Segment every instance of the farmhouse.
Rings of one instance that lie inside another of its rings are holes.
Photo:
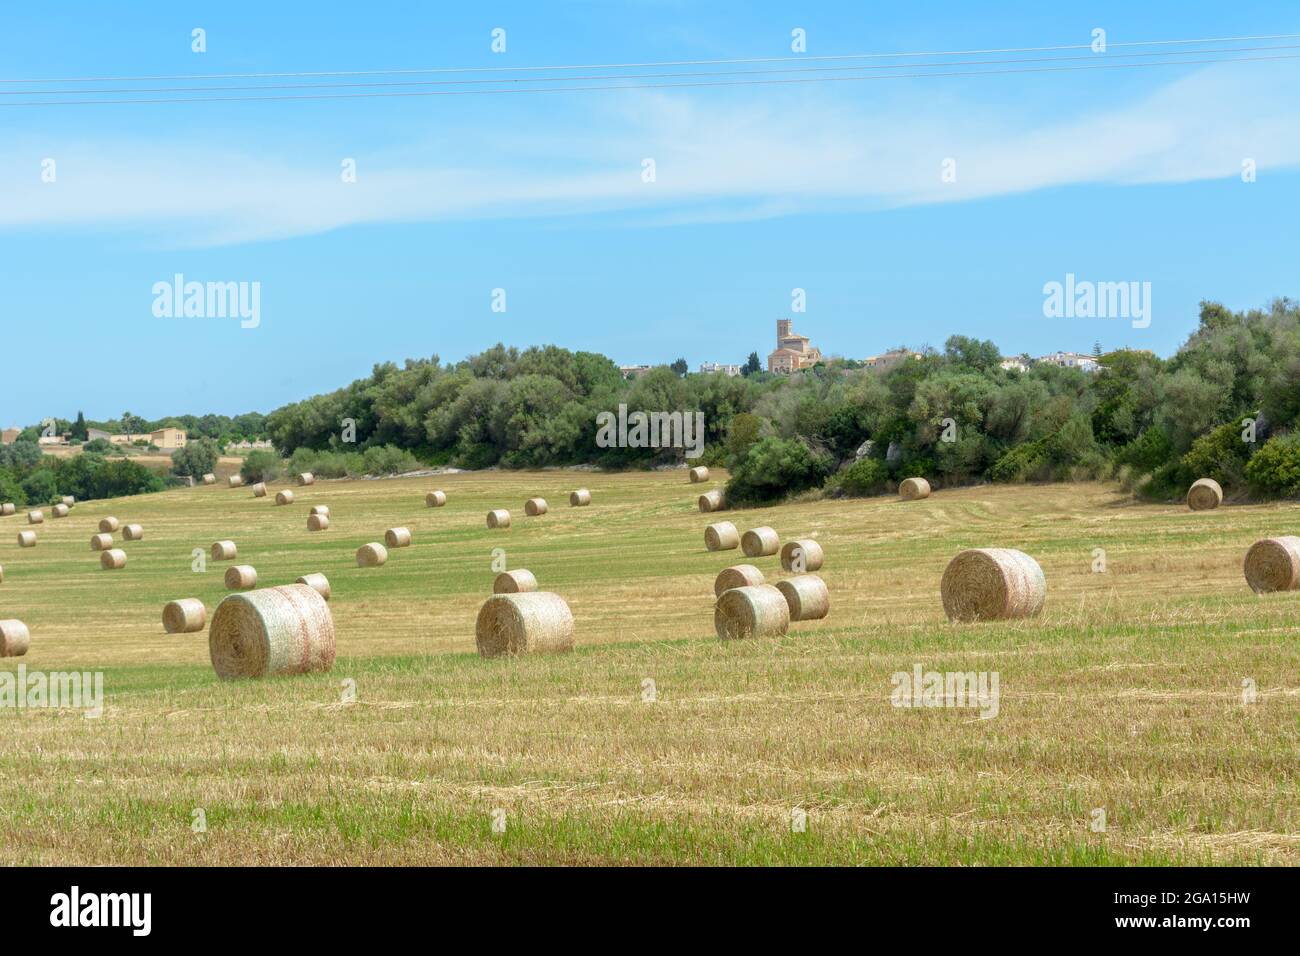
[[[813,367],[823,359],[820,350],[811,346],[809,337],[796,334],[792,331],[792,319],[777,320],[777,348],[768,355],[768,371],[786,373]]]
[[[923,358],[922,353],[907,349],[899,348],[863,359],[863,367],[880,372],[886,371],[911,358]]]
[[[187,436],[184,430],[173,427],[166,427],[150,432],[149,438],[152,443],[162,449],[176,449],[185,447],[187,442]]]
[[[0,430],[0,443],[5,445],[14,443],[21,433],[21,429],[14,427]]]

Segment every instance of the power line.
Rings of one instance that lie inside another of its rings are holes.
[[[941,56],[970,56],[1048,52],[1091,49],[1090,43],[1045,46],[936,51],[879,52],[831,55],[807,55],[596,64],[577,64],[542,66],[454,67],[341,71],[259,72],[247,73],[69,77],[55,78],[0,79],[0,83],[15,84],[90,82],[140,82],[193,80],[258,79],[459,73],[532,72],[656,68],[805,61],[834,61],[856,59],[884,59]],[[1258,41],[1300,38],[1300,34],[1145,40],[1108,43],[1106,48]]]
[[[1098,64],[1093,66],[1049,67],[979,71],[958,71],[867,76],[790,78],[766,80],[742,80],[715,82],[491,89],[487,90],[428,90],[391,92],[288,95],[253,97],[183,97],[119,100],[73,100],[30,102],[0,102],[0,108],[89,105],[153,105],[179,103],[229,102],[255,102],[459,96],[608,91],[800,84],[827,82],[874,81],[910,78],[933,78],[1005,75],[1115,69],[1137,69],[1161,66],[1177,66],[1300,59],[1300,53],[1271,56],[1123,64]]]
[[[47,90],[0,90],[0,96],[100,95],[123,94],[333,89],[428,86],[450,86],[555,82],[567,83],[588,81],[772,75],[776,74],[840,72],[871,70],[927,69],[951,66],[986,66],[1033,63],[1056,63],[1096,59],[1094,54],[1075,57],[1048,57],[971,61],[943,61],[918,64],[901,64],[809,67],[730,71],[702,71],[667,73],[581,75],[562,77],[468,79],[462,80],[417,80],[364,83],[273,84],[226,86]],[[1109,58],[1174,57],[1300,49],[1299,44],[1257,47],[1242,47],[1192,51],[1156,51],[1113,55]]]

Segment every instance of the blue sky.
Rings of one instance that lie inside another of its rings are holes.
[[[265,411],[367,374],[373,362],[433,355],[454,361],[499,341],[601,351],[621,363],[731,361],[771,350],[776,318],[789,317],[826,352],[859,358],[899,344],[940,346],[952,332],[993,339],[1006,353],[1130,346],[1170,354],[1193,328],[1202,297],[1243,309],[1300,292],[1295,211],[1300,208],[1300,60],[1078,72],[536,95],[447,96],[282,102],[0,108],[0,304],[6,348],[0,361],[0,423],[30,423],[49,416]],[[791,56],[791,29],[805,29],[808,55],[1086,44],[1099,26],[1111,41],[1300,33],[1295,3],[1216,4],[1195,2],[1057,4],[941,2],[913,5],[644,2],[456,5],[376,2],[306,15],[255,3],[4,6],[0,79],[619,63]],[[1087,280],[1152,282],[1152,325],[1140,330],[1124,320],[1044,318],[1042,285],[1070,273]],[[261,324],[155,317],[152,287],[179,272],[189,280],[261,283]],[[806,289],[807,312],[791,316],[791,289]],[[191,52],[192,28],[206,29],[207,53]],[[506,53],[491,53],[491,30],[506,29]],[[341,182],[343,159],[357,160],[357,182]],[[1257,182],[1241,182],[1242,159],[1258,163]],[[507,312],[491,311],[494,288],[506,289]],[[941,182],[945,158],[956,159],[957,182]],[[57,181],[41,182],[42,160],[53,158]],[[643,159],[655,159],[656,182],[642,182]],[[1281,40],[1218,46],[1297,45]]]

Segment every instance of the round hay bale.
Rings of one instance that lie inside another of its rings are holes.
[[[275,499],[275,504],[280,506],[292,504],[294,500],[294,493],[290,490],[286,489],[277,493]]]
[[[516,569],[498,574],[494,580],[493,587],[493,594],[537,592],[539,586],[535,576],[528,569]]]
[[[918,500],[928,497],[931,493],[931,486],[926,479],[919,477],[905,479],[899,486],[899,495],[904,501]]]
[[[537,497],[528,499],[525,503],[525,512],[526,516],[538,516],[546,514],[549,510],[547,502],[543,498]]]
[[[202,477],[202,483],[205,485],[212,485],[216,483],[216,476],[211,473],[205,473]]]
[[[381,566],[386,563],[388,556],[387,550],[382,544],[375,542],[364,545],[357,550],[356,559],[358,567],[374,567]]]
[[[1190,509],[1195,511],[1215,509],[1222,504],[1223,494],[1221,487],[1214,479],[1203,478],[1194,482],[1189,489],[1186,499],[1187,504]]]
[[[37,542],[37,537],[35,532],[31,531],[20,531],[17,536],[17,543],[20,548],[32,548],[36,546]]]
[[[1014,549],[990,548],[962,550],[948,565],[941,580],[941,593],[944,609],[950,619],[957,621],[1001,620],[1036,616],[1044,605],[1047,590],[1045,577],[1039,564],[1029,555]]]
[[[3,566],[0,566],[0,583],[3,583],[4,577],[4,571]]]
[[[476,622],[476,643],[481,657],[572,651],[574,644],[574,620],[567,604],[557,593],[537,592],[496,594],[487,600],[480,610]]]
[[[720,596],[724,591],[736,588],[761,584],[765,583],[765,578],[761,570],[751,564],[742,564],[723,569],[716,577],[714,587],[715,597]]]
[[[299,486],[306,486],[314,484],[315,479],[313,473],[308,472],[297,475],[297,482]]]
[[[782,568],[786,571],[801,573],[817,571],[822,568],[824,561],[824,553],[819,543],[813,539],[796,539],[785,544],[780,550],[780,560]]]
[[[248,590],[256,587],[257,573],[253,566],[245,565],[236,565],[226,569],[224,576],[224,586],[229,590]]]
[[[101,552],[100,559],[101,569],[108,570],[115,570],[124,568],[126,564],[127,558],[125,551],[115,548]]]
[[[143,539],[144,534],[144,530],[140,524],[128,524],[124,526],[122,533],[124,540],[131,541],[138,541]]]
[[[62,503],[53,505],[52,512],[54,518],[62,518],[67,516],[70,510],[68,506]]]
[[[785,598],[776,587],[766,584],[758,584],[725,590],[718,598],[715,604],[715,631],[720,639],[727,640],[783,635],[787,632],[790,621],[789,607]]]
[[[311,514],[307,520],[307,528],[309,532],[313,532],[327,530],[331,524],[327,515]]]
[[[719,522],[707,526],[704,533],[705,544],[708,551],[732,550],[740,546],[740,535],[734,524],[727,522]]]
[[[830,604],[829,591],[824,581],[818,575],[806,574],[779,581],[776,585],[788,604],[791,621],[815,620],[825,618],[829,612]]]
[[[92,535],[90,542],[90,547],[91,551],[105,551],[111,549],[113,545],[113,539],[110,534],[102,533]]]
[[[333,667],[336,650],[335,628],[327,601],[309,585],[295,584],[228,595],[216,609],[209,630],[209,652],[214,671],[221,679],[231,679],[300,674],[328,671]]]
[[[779,538],[775,530],[767,526],[762,526],[757,528],[746,531],[741,540],[741,546],[745,555],[749,557],[757,557],[770,556],[778,553],[780,546]]]
[[[69,496],[62,496],[61,503],[69,508],[73,507],[76,502],[75,496]]]
[[[445,506],[447,499],[446,493],[440,490],[435,490],[425,495],[426,507],[440,507]]]
[[[312,573],[299,577],[295,583],[306,585],[314,589],[327,601],[329,601],[332,593],[330,583],[325,575],[318,573]]]
[[[591,494],[589,490],[585,488],[580,488],[570,493],[569,502],[572,507],[579,507],[588,506],[591,501]]]
[[[39,524],[44,523],[44,513],[40,510],[33,510],[28,512],[28,520],[29,524]]]
[[[21,621],[14,619],[0,620],[0,657],[9,657],[22,656],[26,654],[30,645],[30,634],[26,625]]]
[[[214,543],[211,548],[211,553],[213,560],[233,560],[237,555],[237,550],[235,542],[230,540],[223,540]]]
[[[715,489],[699,496],[697,500],[698,509],[702,514],[725,509],[725,497],[723,491]]]
[[[192,598],[173,600],[165,605],[162,614],[162,622],[166,633],[190,633],[202,630],[206,623],[206,609],[201,600]]]
[[[0,516],[13,516],[16,512],[16,505],[12,502],[4,502],[0,507]]]
[[[251,486],[254,497],[259,498],[267,496],[267,489],[264,482],[258,482]]]
[[[120,527],[120,521],[115,517],[110,516],[100,520],[98,524],[99,531],[103,533],[113,533],[118,531]]]
[[[309,515],[319,515],[329,517],[330,515],[330,510],[329,506],[319,505],[317,506],[312,506],[309,511]]]
[[[1283,536],[1263,539],[1254,543],[1247,552],[1244,563],[1244,573],[1249,586],[1258,594],[1300,589],[1300,536]]]
[[[404,527],[388,529],[385,533],[385,543],[387,547],[392,549],[408,547],[412,544],[412,536],[410,530]]]
[[[228,486],[231,488],[235,488],[243,486],[244,482],[243,476],[237,473],[229,476],[228,479]]]
[[[701,483],[709,480],[709,469],[704,466],[698,466],[689,469],[689,481],[692,483]]]
[[[488,529],[506,528],[510,527],[511,517],[509,511],[502,509],[495,509],[487,513],[487,525]]]

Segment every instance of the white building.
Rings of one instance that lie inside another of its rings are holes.
[[[1020,357],[1004,358],[1000,363],[1000,367],[1004,370],[1012,370],[1020,372],[1025,372],[1029,370],[1031,364]]]
[[[1065,368],[1076,368],[1089,373],[1098,371],[1101,367],[1095,357],[1090,354],[1058,351],[1038,358],[1034,362],[1056,365]]]
[[[631,380],[650,370],[651,365],[626,365],[620,367],[620,371],[624,379]]]
[[[699,372],[703,374],[717,373],[721,373],[731,377],[740,376],[742,369],[741,365],[729,364],[721,364],[714,362],[704,362],[699,367]]]

